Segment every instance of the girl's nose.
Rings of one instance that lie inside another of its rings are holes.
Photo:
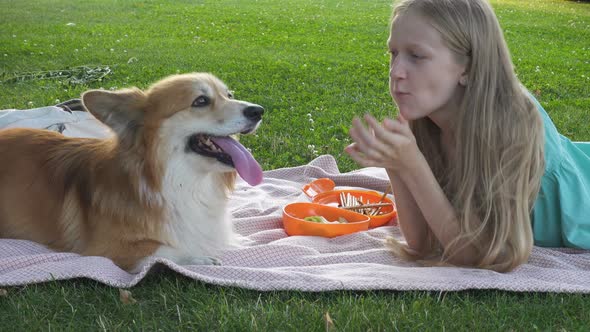
[[[406,77],[406,73],[403,64],[403,60],[402,62],[399,56],[394,59],[392,59],[392,61],[390,65],[390,70],[389,75],[390,73],[390,78],[396,80],[402,79]]]

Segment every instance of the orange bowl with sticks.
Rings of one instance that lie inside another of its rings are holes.
[[[345,189],[343,190],[331,190],[319,193],[312,198],[312,202],[315,203],[354,211],[368,216],[370,220],[369,228],[373,228],[385,225],[397,216],[397,212],[394,203],[386,194],[367,190]]]

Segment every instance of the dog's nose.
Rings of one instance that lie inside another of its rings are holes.
[[[245,117],[249,119],[255,121],[260,121],[264,112],[264,108],[255,104],[244,109],[243,113]]]

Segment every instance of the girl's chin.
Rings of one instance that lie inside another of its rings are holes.
[[[402,105],[398,105],[399,114],[405,119],[408,120],[415,120],[415,114],[411,111],[409,107]]]

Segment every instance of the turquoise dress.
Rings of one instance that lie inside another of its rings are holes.
[[[537,100],[533,98],[543,119],[545,134],[545,172],[542,178],[540,191],[535,203],[532,214],[532,223],[534,242],[536,246],[551,247],[568,247],[586,249],[590,249],[590,142],[573,142],[559,133],[548,115]]]

